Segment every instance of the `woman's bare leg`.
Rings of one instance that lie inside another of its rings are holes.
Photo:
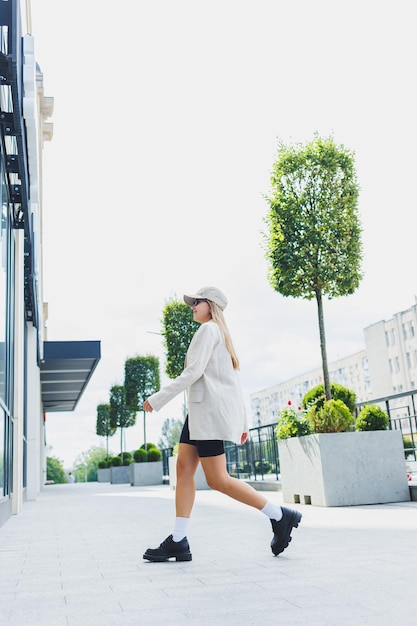
[[[194,476],[198,466],[199,460],[196,446],[180,443],[179,448],[176,469],[176,488],[175,495],[176,517],[190,518],[195,498],[195,483]]]
[[[228,474],[226,466],[226,457],[224,453],[222,455],[210,457],[204,457],[200,459],[209,487],[223,493],[236,500],[260,510],[266,505],[267,499],[254,489],[246,482],[232,477]]]

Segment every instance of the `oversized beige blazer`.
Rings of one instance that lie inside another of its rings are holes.
[[[198,440],[209,440],[216,439],[234,442],[240,445],[242,433],[248,431],[246,413],[237,370],[233,369],[231,358],[227,350],[221,330],[217,324],[211,320],[202,324],[193,337],[188,349],[183,372],[169,384],[147,399],[156,412],[181,392],[187,391],[190,438]]]

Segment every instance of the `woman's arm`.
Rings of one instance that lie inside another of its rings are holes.
[[[215,323],[203,323],[195,334],[190,344],[187,354],[187,365],[181,374],[158,392],[152,395],[145,401],[143,406],[145,411],[150,412],[154,410],[158,411],[166,404],[177,395],[187,389],[202,376],[215,347],[221,338],[220,329]]]

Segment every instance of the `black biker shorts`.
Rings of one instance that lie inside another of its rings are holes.
[[[188,421],[188,417],[187,415],[182,431],[180,438],[180,443],[183,443],[196,446],[199,457],[207,457],[218,456],[224,454],[224,442],[221,440],[191,440],[190,435]]]

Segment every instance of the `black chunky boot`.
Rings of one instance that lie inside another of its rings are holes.
[[[293,527],[297,528],[301,520],[302,516],[300,512],[282,507],[283,516],[281,520],[271,520],[271,523],[274,535],[270,545],[273,553],[276,556],[283,552],[288,546],[291,540],[291,534]]]
[[[188,541],[186,537],[178,542],[174,542],[171,534],[160,544],[159,548],[153,549],[148,548],[142,557],[145,559],[154,562],[161,562],[169,560],[171,558],[175,558],[176,561],[192,561],[192,556]]]

